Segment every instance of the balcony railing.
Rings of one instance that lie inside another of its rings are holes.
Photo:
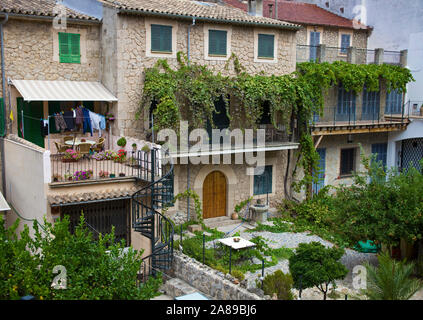
[[[126,156],[117,159],[98,157],[98,154],[91,155],[87,155],[76,161],[66,159],[63,154],[52,154],[50,157],[51,161],[52,179],[52,183],[78,182],[85,181],[103,181],[113,179],[121,179],[126,177],[144,179],[142,180],[151,181],[151,153],[142,151],[126,152]]]
[[[382,63],[405,66],[407,63],[407,50],[399,51],[386,51],[382,49],[372,49],[351,47],[349,48],[334,47],[323,45],[314,46],[308,45],[297,45],[296,52],[297,63],[312,61],[327,62],[343,61],[355,64],[382,64]]]
[[[384,107],[376,108],[368,108],[364,109],[360,107],[350,106],[349,107],[343,106],[325,106],[324,111],[324,115],[322,118],[315,114],[313,121],[315,127],[328,126],[355,126],[376,125],[405,123],[408,121],[405,109],[405,104],[397,110],[388,110]]]
[[[406,111],[407,111],[409,116],[412,117],[423,117],[423,101],[408,101],[406,105]]]

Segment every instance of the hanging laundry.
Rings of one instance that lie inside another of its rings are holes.
[[[92,128],[98,130],[99,132],[99,136],[103,135],[101,131],[105,129],[105,120],[104,116],[101,115],[90,111],[90,115],[92,126]],[[101,123],[104,121],[104,124]]]
[[[75,123],[78,127],[79,126],[83,124],[84,113],[83,115],[83,108],[84,107],[80,106],[76,108],[75,113]]]
[[[43,138],[49,134],[49,125],[48,120],[43,120],[43,118],[40,122],[41,130],[41,135]]]
[[[91,134],[92,137],[93,135],[92,127],[91,123],[90,112],[88,109],[84,108],[83,109],[83,133],[90,132]]]
[[[73,115],[73,111],[66,111],[63,116],[68,130],[73,130],[75,126],[75,121]]]
[[[67,128],[66,123],[64,119],[62,114],[60,113],[56,113],[54,117],[55,121],[56,130],[59,131],[65,130]]]

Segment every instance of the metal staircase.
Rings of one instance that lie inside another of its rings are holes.
[[[174,228],[172,222],[159,211],[173,201],[173,183],[174,175],[173,164],[168,152],[162,149],[153,149],[149,152],[138,151],[136,159],[139,168],[138,180],[143,182],[148,181],[148,184],[132,195],[132,226],[137,232],[151,240],[151,251],[149,255],[143,259],[142,272],[142,277],[144,281],[151,275],[155,275],[157,271],[165,271],[171,267],[173,260],[173,244]]]

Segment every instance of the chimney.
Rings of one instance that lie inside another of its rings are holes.
[[[263,0],[248,0],[248,13],[253,16],[263,16]]]
[[[269,3],[268,5],[269,11],[269,17],[272,18],[273,18],[273,4]]]

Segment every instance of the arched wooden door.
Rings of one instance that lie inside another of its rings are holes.
[[[223,173],[219,171],[214,171],[207,176],[204,182],[203,187],[203,218],[205,219],[226,216],[226,205],[227,201],[226,197],[227,193],[226,186],[226,179]]]

